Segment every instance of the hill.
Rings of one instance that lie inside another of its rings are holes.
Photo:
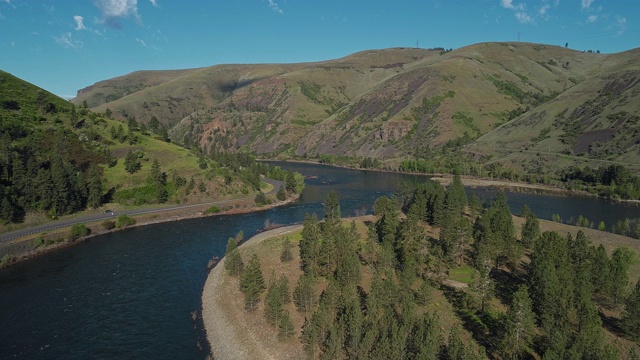
[[[106,205],[111,209],[166,203],[193,203],[255,196],[260,190],[260,175],[269,171],[268,166],[259,165],[249,156],[220,154],[216,161],[171,142],[167,137],[165,128],[151,123],[149,128],[131,119],[125,123],[114,120],[107,114],[98,114],[81,105],[77,106],[5,72],[0,72],[0,232],[8,231],[18,226],[32,225],[81,211],[92,211]],[[284,179],[285,173],[272,174]]]
[[[608,55],[573,50],[555,46],[525,43],[481,43],[454,50],[401,48],[365,51],[339,59],[321,62],[297,64],[221,65],[197,69],[173,71],[142,71],[100,82],[79,91],[74,103],[87,105],[99,113],[110,109],[117,119],[133,118],[146,124],[154,117],[167,126],[171,139],[189,146],[196,145],[207,151],[224,149],[253,151],[264,156],[311,157],[330,155],[377,158],[392,164],[403,158],[424,156],[425,152],[455,144],[469,146],[467,154],[506,164],[519,162],[510,153],[546,150],[551,156],[548,163],[558,164],[558,154],[579,155],[598,160],[632,162],[637,151],[637,102],[638,50]]]

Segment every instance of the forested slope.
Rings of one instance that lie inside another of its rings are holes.
[[[261,318],[277,330],[282,352],[298,340],[309,358],[428,359],[536,358],[581,359],[634,359],[638,354],[640,287],[629,280],[629,270],[636,267],[637,255],[633,249],[619,247],[609,252],[601,245],[592,245],[583,231],[566,235],[551,231],[542,232],[538,219],[527,208],[523,209],[523,224],[518,234],[503,193],[499,193],[488,208],[483,208],[476,197],[467,199],[459,177],[446,189],[433,182],[417,184],[404,183],[394,197],[380,197],[375,204],[375,221],[365,225],[340,221],[340,207],[336,194],[332,193],[326,198],[324,222],[313,215],[307,216],[301,234],[292,241],[286,237],[247,252],[236,249],[237,239],[229,239],[225,267],[232,281],[244,295],[245,320],[262,328]],[[274,336],[263,335],[261,341],[273,341]],[[300,260],[300,268],[286,263]],[[262,272],[265,267],[272,270],[270,276]],[[281,265],[274,257],[279,251]],[[292,246],[299,243],[299,252]]]

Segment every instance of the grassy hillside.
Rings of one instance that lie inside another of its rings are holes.
[[[635,131],[633,120],[637,113],[635,83],[639,51],[608,55],[582,52],[555,46],[524,43],[482,43],[450,51],[404,48],[364,51],[339,59],[315,63],[248,65],[220,65],[206,68],[176,71],[144,71],[101,82],[80,91],[74,103],[81,104],[85,101],[99,113],[109,108],[117,119],[134,118],[144,123],[155,117],[168,127],[172,140],[191,146],[197,145],[205,149],[246,149],[269,156],[297,157],[327,155],[370,157],[389,160],[406,158],[426,149],[438,148],[452,142],[468,144],[478,140],[468,152],[486,158],[497,155],[499,161],[519,162],[523,159],[504,157],[509,153],[523,149],[534,151],[584,153],[596,139],[600,143],[593,150],[601,158],[613,157],[624,162],[633,161],[634,139],[631,135],[608,138],[612,130],[623,129],[627,133]],[[566,118],[563,122],[554,120],[564,111]],[[601,92],[599,103],[588,103]],[[562,145],[558,136],[568,132]],[[612,100],[607,94],[611,91],[618,97]],[[552,162],[561,163],[555,155]]]
[[[636,49],[619,55],[606,57],[599,62],[599,66],[607,70],[592,71],[588,78],[563,92],[557,97],[533,109],[510,122],[484,135],[469,147],[469,151],[486,155],[498,155],[497,161],[516,163],[531,169],[538,166],[565,167],[571,165],[590,165],[594,167],[613,164],[624,164],[636,170],[640,169],[638,158],[640,154],[640,108],[637,103],[640,93],[640,66],[637,60],[640,55],[640,50]],[[586,54],[598,58],[599,54]]]
[[[98,207],[108,204],[110,208],[145,204],[202,202],[255,195],[260,185],[258,178],[261,169],[253,167],[253,160],[245,156],[231,157],[222,155],[215,161],[167,141],[162,126],[149,129],[132,119],[124,123],[91,111],[81,105],[77,106],[5,72],[0,72],[0,186],[0,209],[2,224],[39,221]],[[13,225],[1,225],[2,229],[9,230]]]

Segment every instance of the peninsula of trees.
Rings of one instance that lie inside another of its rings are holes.
[[[467,197],[459,177],[454,180],[446,189],[436,182],[402,183],[394,197],[379,197],[374,206],[375,220],[365,225],[341,220],[338,196],[333,192],[326,198],[324,220],[320,221],[315,214],[306,216],[295,258],[301,263],[298,278],[292,290],[284,274],[272,274],[267,282],[258,260],[261,254],[254,253],[246,266],[239,252],[236,239],[229,239],[226,262],[228,275],[239,277],[247,316],[262,316],[273,326],[281,341],[300,341],[308,358],[313,359],[528,359],[637,359],[640,328],[640,283],[630,284],[628,269],[637,260],[634,250],[619,247],[609,254],[602,245],[595,247],[581,230],[575,236],[540,230],[539,220],[526,206],[522,209],[523,225],[518,233],[504,193],[500,192],[490,204],[483,206],[475,196]],[[287,238],[282,244],[281,261],[291,261],[292,242]],[[450,281],[449,274],[464,271],[469,279],[463,282]],[[292,329],[292,318],[305,318],[300,329]],[[450,313],[442,312],[442,301],[452,304]]]

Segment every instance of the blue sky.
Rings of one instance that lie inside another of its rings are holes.
[[[282,63],[326,60],[345,56],[361,50],[394,47],[434,47],[457,48],[480,42],[495,41],[522,41],[560,45],[579,50],[599,50],[604,53],[619,52],[640,46],[640,0],[425,0],[421,1],[285,0],[0,0],[0,68],[60,96],[75,96],[77,90],[102,80],[141,70],[194,68],[227,63]]]

